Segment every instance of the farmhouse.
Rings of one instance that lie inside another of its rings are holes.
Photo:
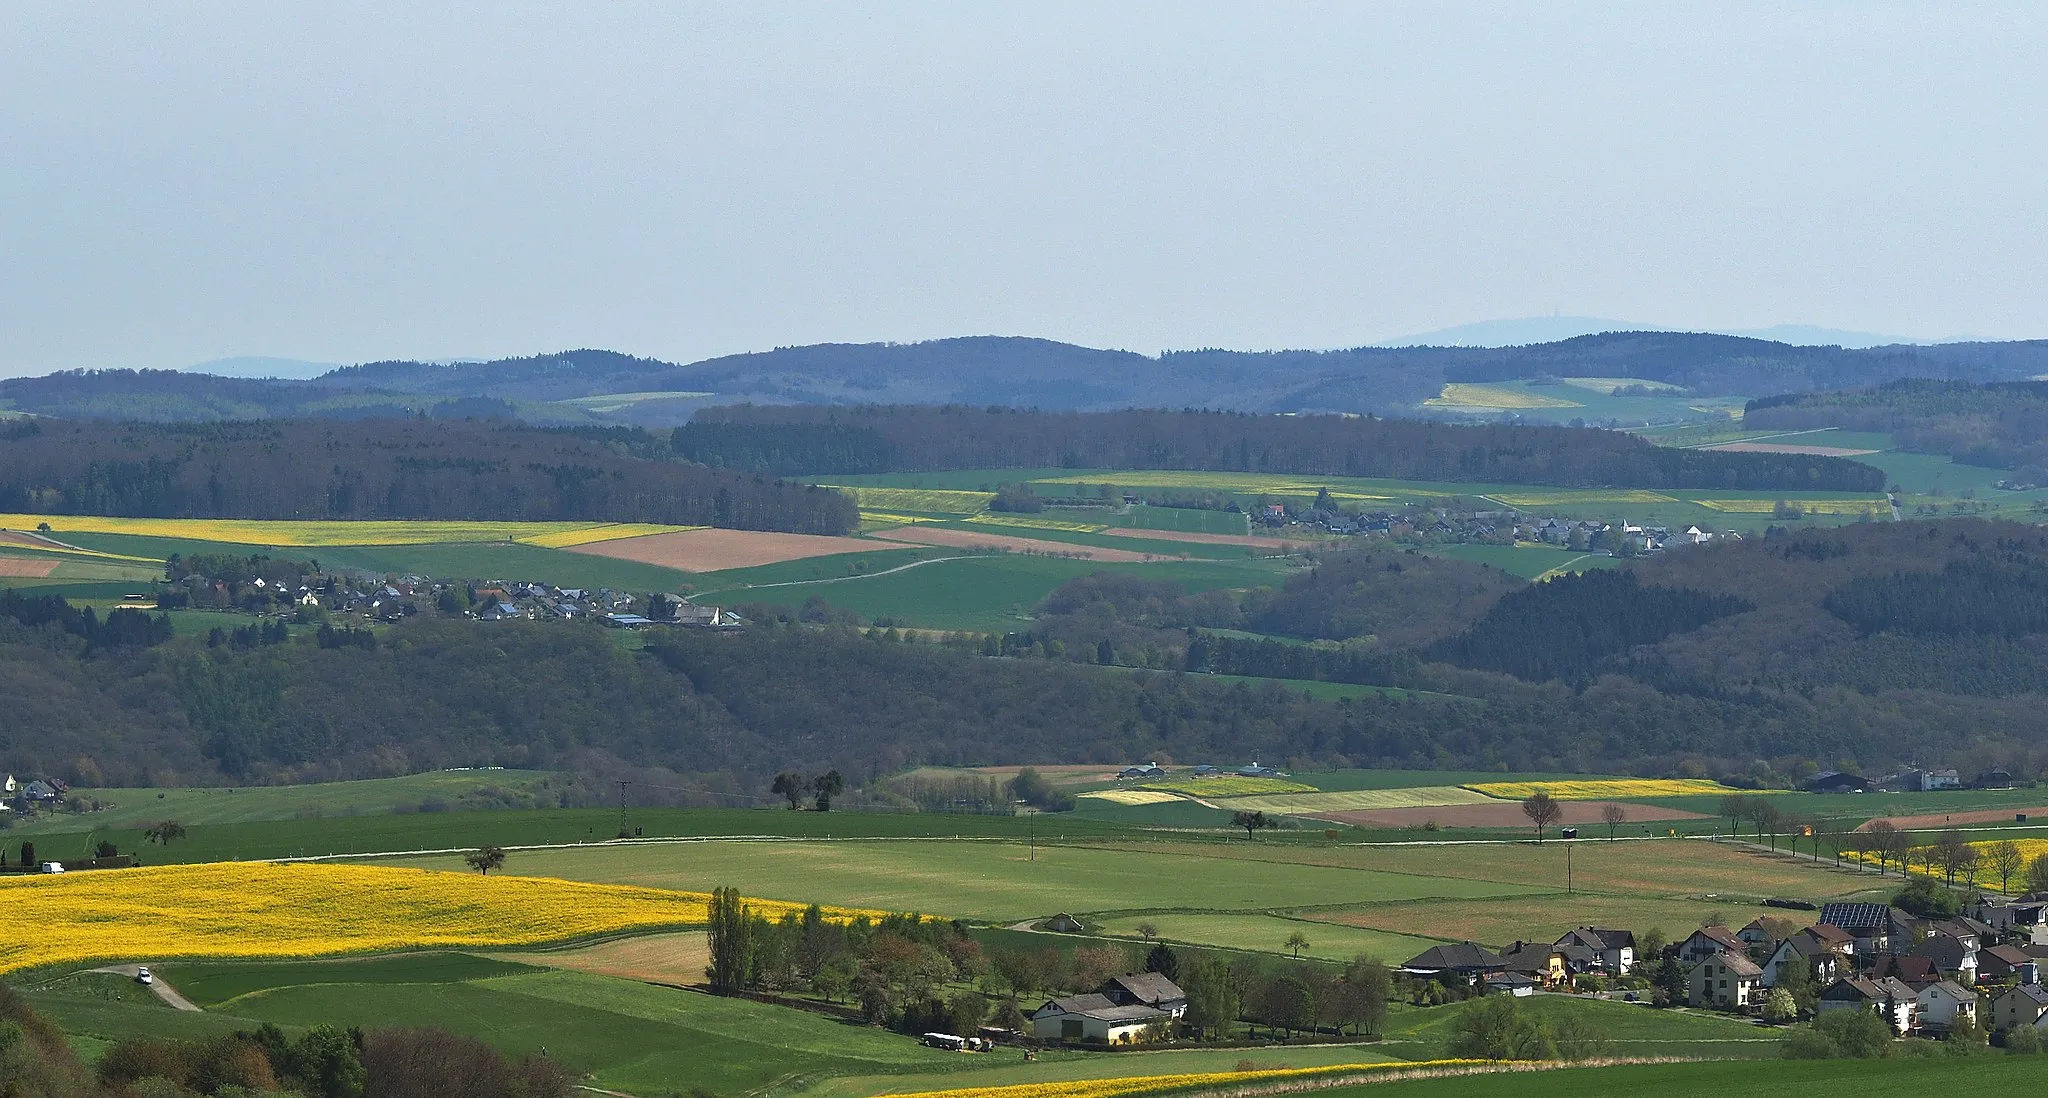
[[[1725,1010],[1745,1010],[1760,1002],[1763,992],[1762,970],[1743,953],[1737,951],[1716,953],[1703,958],[1687,973],[1689,1005],[1714,1007]]]
[[[1555,945],[1543,945],[1518,940],[1501,953],[1507,972],[1521,975],[1547,988],[1563,985],[1568,980],[1568,975],[1564,951]]]
[[[1186,1012],[1186,993],[1162,974],[1148,972],[1111,977],[1097,992],[1050,1000],[1029,1016],[1033,1034],[1041,1038],[1121,1044],[1137,1043],[1167,1037],[1173,1021]]]

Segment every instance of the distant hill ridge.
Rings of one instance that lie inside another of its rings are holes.
[[[1147,355],[1026,337],[974,336],[914,343],[822,344],[724,356],[683,365],[595,348],[481,362],[376,362],[335,369],[310,380],[271,380],[229,395],[214,385],[224,379],[162,371],[78,371],[0,382],[0,406],[42,414],[91,418],[238,419],[252,412],[214,408],[209,403],[256,404],[261,415],[330,414],[319,405],[379,404],[421,410],[421,400],[492,399],[517,404],[519,416],[537,422],[675,425],[704,403],[1004,405],[1059,410],[1192,407],[1253,412],[1329,411],[1411,415],[1448,382],[1490,382],[1549,376],[1623,377],[1680,385],[1701,396],[1738,395],[1752,397],[1871,385],[1908,377],[1977,382],[2019,380],[2048,372],[2048,340],[1872,347],[1799,346],[1747,337],[1675,332],[1610,332],[1518,347],[1381,347],[1256,352],[1204,349]],[[686,400],[626,401],[598,413],[559,403],[608,394],[712,394]]]

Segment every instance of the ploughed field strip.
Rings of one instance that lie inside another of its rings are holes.
[[[114,534],[259,546],[290,547],[402,545],[495,541],[515,541],[543,547],[559,548],[694,529],[690,527],[632,523],[457,520],[278,520],[134,518],[97,516],[0,514],[0,529],[31,530],[46,522],[58,540],[66,533]]]

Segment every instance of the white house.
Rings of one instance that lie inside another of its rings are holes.
[[[1895,1034],[1903,1035],[1914,1028],[1918,1009],[1917,993],[1909,986],[1895,978],[1876,980],[1860,977],[1845,977],[1836,981],[1823,990],[1818,999],[1817,1014],[1842,1009],[1872,1010],[1885,1020]]]
[[[1976,1022],[1978,1015],[1978,995],[1949,980],[1942,980],[1919,989],[1916,995],[1918,1023],[1921,1028],[1945,1031],[1960,1021]]]
[[[1991,1005],[1992,1029],[2005,1030],[2021,1025],[2042,1026],[2044,1019],[2048,1019],[2048,990],[2038,984],[2024,984],[2015,987],[1993,1001]]]
[[[1635,942],[1632,930],[1592,927],[1579,927],[1560,938],[1553,946],[1562,950],[1571,947],[1582,948],[1597,956],[1600,967],[1614,975],[1625,975],[1635,966]]]
[[[1760,1004],[1763,996],[1762,970],[1739,951],[1718,953],[1703,959],[1688,972],[1688,1003],[1694,1006],[1706,1006],[1726,1010],[1745,1010]]]

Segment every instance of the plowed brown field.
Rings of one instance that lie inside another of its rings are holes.
[[[2048,807],[2012,807],[2007,808],[1885,817],[1894,827],[1904,830],[1923,830],[1947,827],[2012,822],[2016,814],[2026,814],[2030,820],[2048,818]],[[1859,826],[1856,830],[1866,831],[1879,820],[1873,819]]]
[[[50,576],[59,562],[55,560],[46,560],[0,556],[0,577],[40,578]]]
[[[749,567],[820,556],[888,550],[897,546],[863,539],[796,534],[707,528],[598,542],[571,547],[567,551],[631,561],[692,572],[706,572]]]

